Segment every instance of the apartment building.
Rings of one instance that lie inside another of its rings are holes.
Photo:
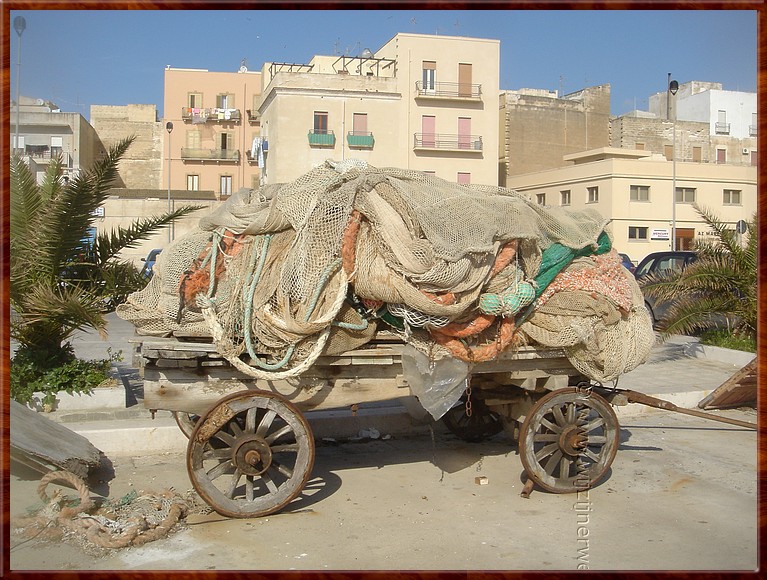
[[[662,154],[670,160],[675,147],[677,159],[691,162],[736,165],[756,165],[758,157],[757,150],[757,93],[722,90],[722,84],[693,81],[680,85],[676,95],[671,95],[668,91],[649,96],[649,112],[635,111],[614,119],[611,125],[611,146],[643,149]]]
[[[165,132],[163,157],[165,161],[163,184],[171,189],[192,191],[213,190],[219,199],[225,199],[241,188],[258,187],[260,180],[259,156],[253,154],[260,135],[260,120],[256,111],[261,91],[261,72],[250,72],[244,63],[237,72],[212,72],[202,69],[182,69],[169,67],[165,68],[164,113],[163,125]]]
[[[87,168],[104,152],[104,148],[96,132],[84,117],[78,113],[62,112],[59,107],[49,101],[20,96],[18,108],[14,102],[10,108],[10,134],[11,150],[22,155],[40,184],[52,158],[58,156],[62,157],[65,178],[69,179],[78,175],[81,169]]]
[[[588,88],[560,97],[557,91],[541,89],[525,89],[501,91],[499,101],[499,184],[504,185],[508,176],[561,167],[563,155],[608,146],[610,142],[610,104],[611,88],[608,84]]]
[[[565,156],[564,161],[570,165],[554,169],[509,177],[508,187],[528,195],[530,199],[542,205],[570,207],[574,209],[593,208],[611,221],[610,228],[617,250],[626,253],[636,262],[651,252],[671,249],[671,231],[675,229],[677,249],[691,249],[695,241],[708,239],[712,234],[693,207],[693,202],[710,210],[721,220],[734,226],[739,220],[752,220],[757,206],[757,167],[748,165],[708,164],[667,160],[663,155],[644,150],[633,150],[607,147]],[[672,188],[676,194],[672,202]]]
[[[379,167],[391,166],[429,172],[447,180],[463,183],[497,184],[497,107],[501,42],[495,40],[399,33],[375,52],[367,49],[357,56],[316,56],[307,64],[265,62],[262,71],[263,91],[258,111],[261,119],[262,138],[267,147],[264,157],[264,181],[272,183],[291,181],[326,160],[360,159]]]

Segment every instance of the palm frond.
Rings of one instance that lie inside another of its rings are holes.
[[[104,265],[114,258],[124,249],[136,247],[140,241],[148,239],[160,228],[168,225],[179,218],[187,215],[202,208],[204,206],[184,206],[171,212],[158,216],[137,219],[128,227],[120,227],[108,233],[102,233],[97,236],[93,246],[93,250],[97,264]]]

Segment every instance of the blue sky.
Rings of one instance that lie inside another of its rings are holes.
[[[665,90],[668,72],[681,83],[691,80],[721,82],[724,89],[757,92],[757,13],[753,11],[724,11],[520,10],[496,11],[342,10],[199,11],[181,10],[151,11],[11,10],[10,21],[22,14],[28,25],[21,38],[21,95],[51,100],[65,111],[79,112],[88,119],[90,105],[156,104],[162,116],[164,66],[236,72],[245,57],[251,70],[259,70],[264,61],[307,63],[314,55],[357,54],[365,47],[375,51],[398,32],[495,38],[501,40],[501,89],[538,88],[570,93],[588,86],[611,84],[611,113],[618,116],[635,108],[646,110],[649,95]],[[15,99],[19,39],[14,31],[10,30],[11,96]]]

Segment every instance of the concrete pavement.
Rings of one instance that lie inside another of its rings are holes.
[[[46,415],[89,439],[94,445],[108,455],[140,455],[168,452],[184,452],[187,440],[168,411],[159,411],[154,418],[143,407],[141,378],[131,363],[136,338],[133,326],[112,313],[108,315],[108,340],[104,341],[95,333],[81,332],[74,337],[73,344],[79,357],[89,359],[107,358],[110,352],[122,351],[123,361],[115,364],[114,373],[116,380],[114,386],[96,391],[93,396],[61,396],[57,410]],[[634,390],[672,402],[680,407],[691,408],[753,358],[754,354],[700,345],[695,338],[678,336],[655,347],[649,361],[621,377],[617,387]],[[413,402],[402,399],[361,405],[355,413],[348,409],[314,411],[306,413],[316,438],[344,439],[357,436],[360,431],[374,429],[381,434],[406,435],[428,432],[429,424],[414,418],[408,411]],[[619,419],[648,413],[667,412],[636,404],[615,408]]]

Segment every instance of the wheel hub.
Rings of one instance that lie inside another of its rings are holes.
[[[272,453],[268,443],[259,437],[252,435],[239,438],[233,449],[233,461],[236,467],[244,474],[254,476],[264,473],[270,466],[272,462]]]
[[[579,455],[586,446],[587,442],[587,438],[581,429],[576,425],[569,425],[562,430],[558,442],[559,446],[563,453],[574,457]]]

